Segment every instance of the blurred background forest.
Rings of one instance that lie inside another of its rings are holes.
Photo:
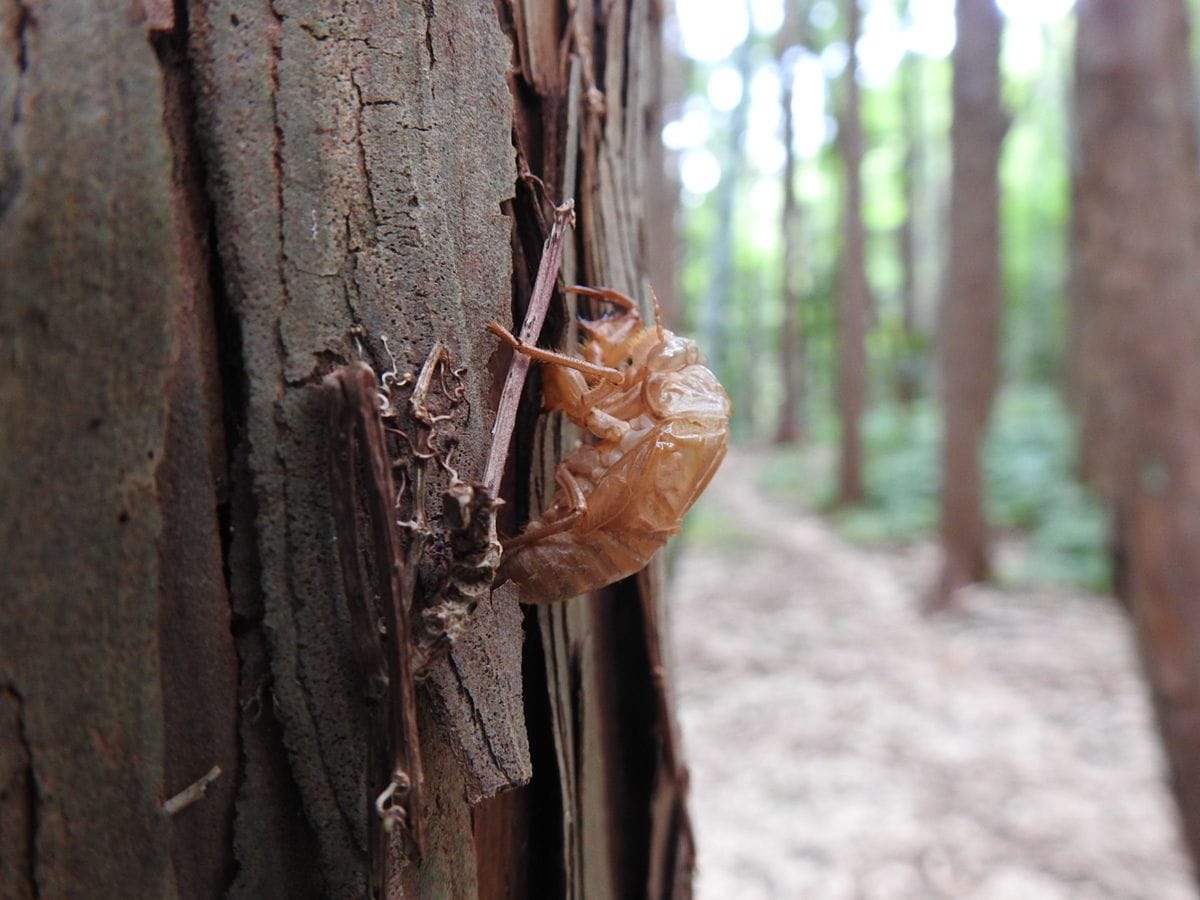
[[[761,474],[772,486],[808,504],[831,507],[837,499],[836,312],[845,172],[838,136],[844,119],[848,52],[845,6],[831,0],[756,0],[748,4],[679,0],[667,45],[678,52],[668,86],[680,99],[668,109],[663,141],[676,160],[681,199],[679,264],[683,331],[697,335],[736,404],[735,433],[739,440],[805,447],[780,451]],[[936,363],[938,316],[949,249],[951,58],[955,37],[953,0],[876,0],[864,3],[858,45],[862,155],[862,212],[869,297],[863,501],[835,513],[847,536],[867,541],[897,541],[934,533],[938,517],[940,417]],[[1064,401],[1069,229],[1068,112],[1074,24],[1069,0],[1006,0],[1001,62],[1003,103],[1011,119],[1000,161],[1000,251],[1003,296],[1000,389],[985,448],[987,517],[996,526],[1029,539],[999,567],[998,578],[1106,588],[1111,579],[1101,509],[1076,477],[1073,429]],[[792,305],[795,324],[785,331],[785,305]]]
[[[667,110],[664,140],[679,177],[679,323],[700,341],[734,400],[737,439],[804,447],[780,451],[759,476],[775,488],[813,505],[832,506],[837,498],[836,331],[844,167],[838,139],[846,95],[847,25],[844,6],[833,0],[755,0],[749,4],[679,0],[666,45],[677,54],[667,89],[679,99]],[[937,529],[938,447],[941,438],[936,365],[938,318],[949,249],[950,133],[954,0],[876,0],[864,3],[858,44],[865,263],[870,299],[866,349],[869,399],[863,421],[865,498],[835,514],[847,534],[862,541],[906,540]],[[1072,428],[1063,393],[1067,319],[1069,198],[1068,117],[1074,24],[1069,0],[1005,0],[1001,61],[1003,105],[1011,118],[1000,161],[1000,252],[1002,279],[1001,386],[985,445],[986,509],[993,526],[1027,538],[999,567],[997,577],[1107,588],[1111,577],[1102,511],[1078,478]]]
[[[1027,790],[1042,826],[1055,819],[1055,803],[1092,810],[1049,829],[1080,844],[1066,851],[1023,823],[987,824],[1021,846],[1014,855],[1054,872],[1057,887],[982,889],[1001,857],[956,858],[958,888],[916,864],[915,887],[863,892],[861,879],[845,896],[1193,896],[1190,886],[1120,882],[1121,876],[1184,871],[1167,838],[1133,862],[1114,833],[1147,835],[1163,824],[1162,812],[1132,811],[1124,828],[1109,802],[1171,786],[1193,860],[1200,855],[1200,208],[1194,0],[753,0],[724,3],[677,0],[666,22],[665,170],[678,181],[678,207],[659,211],[660,232],[674,219],[676,284],[659,286],[669,319],[697,339],[734,401],[735,451],[711,493],[690,518],[675,602],[682,654],[702,661],[682,668],[684,728],[695,754],[703,886],[705,821],[729,820],[739,801],[716,801],[729,767],[707,747],[728,732],[743,741],[784,706],[815,722],[870,679],[878,682],[849,718],[856,772],[875,766],[883,785],[910,778],[926,801],[897,800],[901,817],[924,835],[908,855],[923,858],[933,839],[963,850],[921,807],[953,808],[964,762],[937,761],[939,743],[979,740],[968,754],[990,777],[1014,764],[1012,752],[987,753],[991,736],[1014,729],[1030,744],[1059,742],[968,815],[1003,816],[1007,801]],[[836,770],[842,733],[782,737],[773,772],[800,758]],[[761,679],[761,717],[745,693],[724,719],[712,712],[730,679]],[[893,676],[919,657],[936,685],[923,708]],[[877,839],[887,788],[870,789],[861,838]],[[800,848],[770,850],[771,859],[838,856],[816,836]],[[746,652],[780,656],[755,668],[708,637],[714,629]],[[975,618],[917,624],[896,610],[966,612]],[[1154,718],[1166,760],[1152,760],[1134,735],[1150,734]],[[738,612],[724,609],[730,592],[714,586],[724,569],[737,578]],[[1025,708],[1023,723],[983,721],[1013,704]],[[928,566],[895,554],[920,547],[937,549]],[[820,655],[844,640],[843,655],[822,674]],[[815,783],[789,787],[810,805],[822,789]],[[850,635],[847,609],[875,624]],[[1143,682],[1120,643],[1132,634]],[[1145,701],[1145,718],[1106,719]],[[765,836],[756,812],[739,833]],[[825,606],[813,619],[796,609],[806,602]],[[767,806],[784,790],[776,782],[762,793]],[[911,728],[928,728],[923,742],[907,745]],[[824,678],[832,694],[805,693]],[[781,509],[823,517],[781,519]]]

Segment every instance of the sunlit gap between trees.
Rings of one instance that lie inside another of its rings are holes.
[[[669,172],[679,178],[680,326],[698,338],[735,402],[735,437],[769,449],[756,476],[777,495],[810,508],[827,509],[847,536],[865,542],[900,542],[934,535],[938,529],[943,437],[937,352],[949,247],[954,0],[866,0],[856,47],[864,269],[866,277],[866,386],[862,430],[862,500],[839,505],[838,295],[842,266],[848,49],[847,4],[828,0],[755,0],[747,4],[677,0],[667,26],[667,108],[663,133]],[[1001,551],[988,574],[1004,583],[1034,582],[1105,589],[1111,578],[1102,508],[1077,478],[1075,431],[1065,403],[1069,203],[1068,128],[1074,25],[1070,0],[1005,0],[1000,61],[1001,102],[1008,119],[999,162],[999,257],[1001,292],[998,383],[982,455],[986,520]],[[695,531],[720,528],[701,508],[688,526]]]

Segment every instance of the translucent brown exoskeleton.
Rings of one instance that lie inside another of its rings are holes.
[[[731,404],[723,387],[703,362],[697,344],[662,327],[643,325],[634,300],[613,290],[575,286],[567,290],[613,304],[617,312],[580,323],[583,339],[581,358],[525,345],[499,324],[492,322],[489,329],[516,350],[545,365],[543,403],[546,411],[561,411],[585,431],[584,442],[564,459],[556,471],[557,489],[553,503],[518,536],[506,541],[496,583],[513,580],[524,602],[543,603],[562,600],[603,587],[640,570],[681,526],[682,518],[711,480],[727,450]]]

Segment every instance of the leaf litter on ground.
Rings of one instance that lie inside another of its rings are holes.
[[[1062,589],[973,587],[963,593],[961,610],[929,619],[919,613],[919,599],[936,572],[936,549],[927,541],[895,549],[851,545],[823,520],[762,494],[755,473],[763,459],[735,448],[697,509],[701,527],[676,550],[669,594],[674,674],[691,784],[691,807],[698,843],[698,897],[713,898],[1056,900],[1062,898],[1197,900],[1172,806],[1150,707],[1125,617],[1109,597]]]

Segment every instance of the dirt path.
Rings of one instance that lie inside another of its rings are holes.
[[[1110,601],[1093,597],[971,590],[964,611],[928,621],[915,613],[918,589],[931,575],[931,552],[891,556],[850,547],[817,518],[794,516],[753,492],[751,458],[731,458],[703,501],[722,524],[722,540],[695,541],[681,551],[671,592],[674,662],[699,851],[699,898],[903,899],[908,898],[1196,900],[1161,774],[1162,761],[1123,618]]]

